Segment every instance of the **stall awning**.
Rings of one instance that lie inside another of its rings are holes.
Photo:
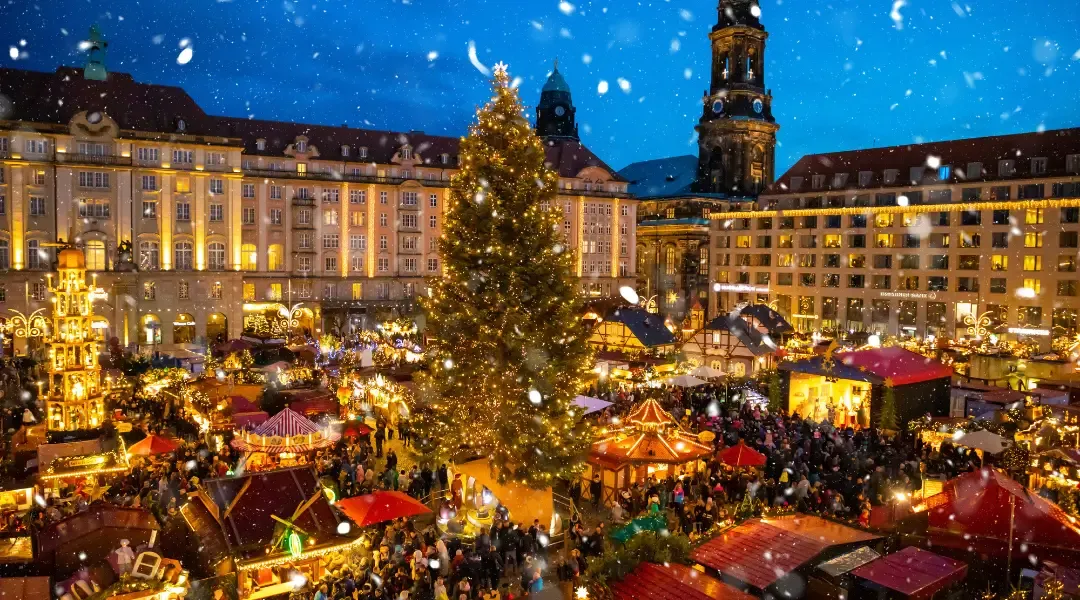
[[[965,563],[913,547],[909,547],[902,550],[855,569],[851,574],[905,595],[914,600],[930,599],[935,593],[955,583],[963,580],[966,576],[968,567]]]
[[[819,375],[826,375],[844,379],[868,382],[876,385],[888,382],[895,386],[899,386],[952,377],[953,368],[937,361],[899,347],[886,347],[835,354],[831,365],[821,356],[799,361],[781,363],[778,367],[780,370]]]
[[[1001,472],[991,468],[985,468],[979,471],[965,474],[946,482],[941,493],[930,497],[919,507],[928,511],[929,526],[935,531],[944,531],[956,536],[970,536],[983,541],[989,539],[1007,541],[1010,536],[1010,522],[1013,521],[1012,535],[1016,543],[1071,550],[1080,547],[1080,529],[1060,507],[1033,493]]]
[[[811,516],[797,515],[774,519],[750,521],[725,532],[694,550],[692,559],[727,576],[763,590],[816,557],[831,546],[864,543],[876,540],[878,536]]]
[[[613,597],[622,600],[749,600],[755,598],[717,579],[680,564],[672,563],[663,566],[651,563],[642,563],[623,580],[611,584]]]

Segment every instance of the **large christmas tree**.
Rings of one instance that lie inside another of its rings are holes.
[[[561,211],[555,210],[558,176],[544,165],[545,149],[523,114],[523,108],[502,64],[495,69],[492,98],[478,113],[478,119],[460,145],[460,171],[453,177],[440,249],[445,275],[432,281],[428,298],[424,299],[432,363],[419,382],[423,404],[416,417],[422,441],[441,457],[458,457],[465,446],[471,454],[487,457],[500,481],[518,481],[534,487],[549,487],[556,478],[569,478],[579,471],[591,440],[591,425],[574,413],[572,401],[593,365],[573,270],[573,255],[561,233]]]

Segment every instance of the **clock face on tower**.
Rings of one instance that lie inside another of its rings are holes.
[[[712,107],[712,111],[716,114],[722,113],[724,108],[724,104],[722,100],[718,99],[713,102]]]
[[[557,106],[554,111],[555,115],[559,117],[560,117],[564,116],[565,112],[565,108],[562,106]]]
[[[763,110],[763,102],[759,99],[755,99],[752,104],[754,112],[760,114]]]

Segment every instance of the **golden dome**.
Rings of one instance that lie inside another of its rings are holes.
[[[59,252],[58,261],[60,269],[85,269],[85,256],[82,250],[71,248],[67,248]]]

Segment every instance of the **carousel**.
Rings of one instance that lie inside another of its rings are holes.
[[[606,504],[613,502],[623,490],[630,488],[633,484],[651,477],[658,480],[669,477],[678,478],[685,474],[693,473],[704,467],[704,461],[714,452],[711,443],[715,436],[711,431],[695,435],[683,429],[672,415],[663,409],[655,399],[647,399],[641,403],[624,419],[618,428],[604,430],[591,447],[584,476],[584,486],[587,490],[590,482],[598,477],[602,485],[602,500]]]
[[[231,444],[233,448],[247,453],[246,469],[259,471],[290,467],[305,464],[308,453],[333,446],[340,439],[341,435],[328,429],[321,429],[311,421],[289,408],[285,409],[251,431],[237,430]]]

